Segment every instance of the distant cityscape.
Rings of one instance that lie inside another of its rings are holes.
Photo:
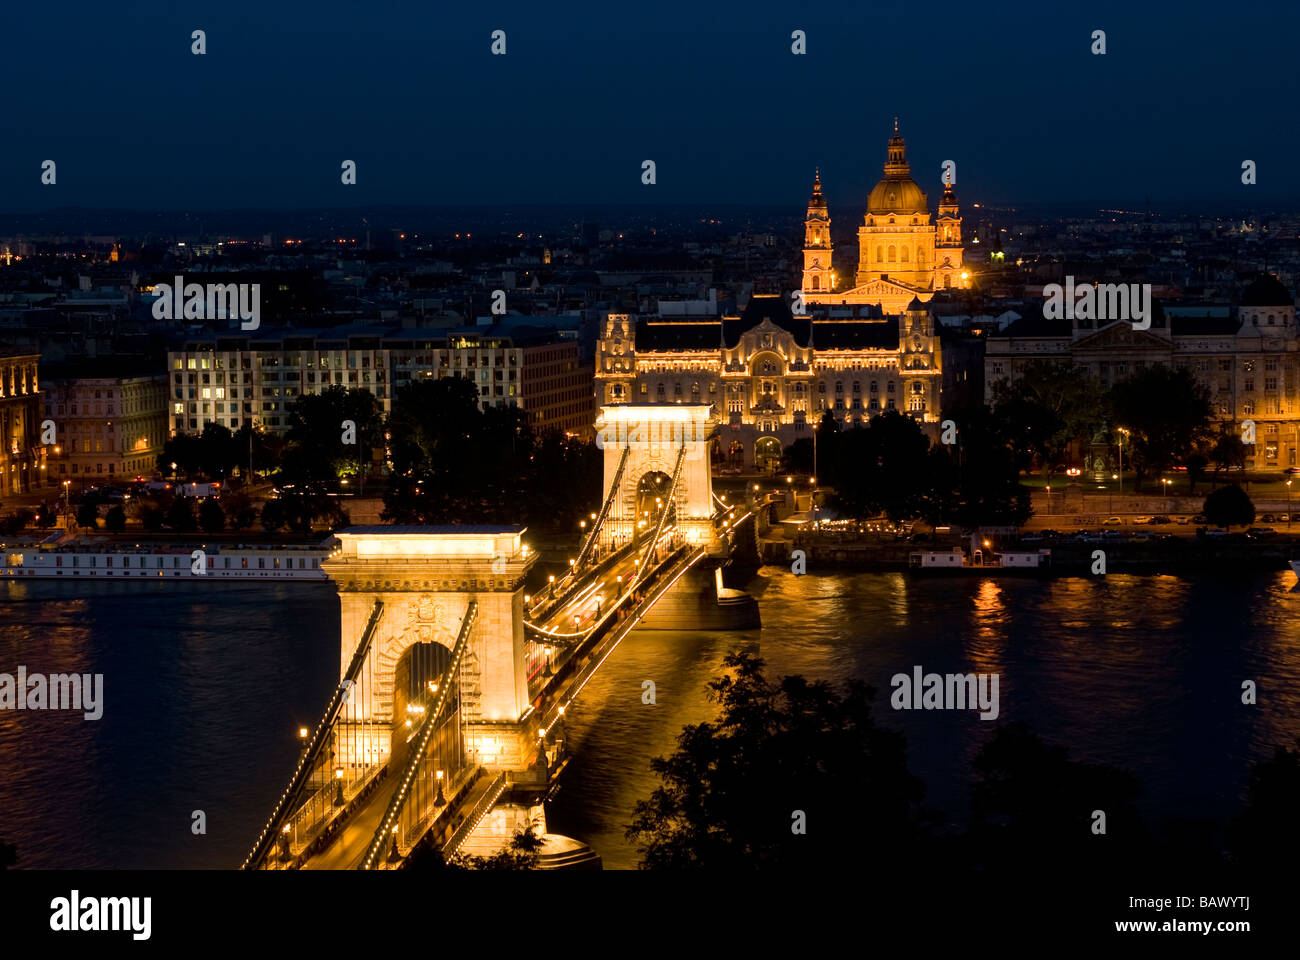
[[[1217,421],[1255,420],[1260,438],[1246,466],[1295,466],[1300,408],[1294,292],[1300,272],[1300,214],[1215,217],[1107,210],[1052,218],[958,202],[952,185],[945,186],[937,219],[909,172],[897,131],[880,185],[871,193],[864,227],[853,210],[832,220],[818,179],[810,202],[791,196],[786,214],[688,217],[652,210],[573,218],[516,211],[506,218],[547,224],[509,233],[496,213],[465,214],[465,230],[451,230],[452,214],[409,213],[413,227],[372,226],[356,214],[321,215],[310,224],[290,215],[213,215],[260,225],[242,232],[214,233],[188,216],[186,229],[171,228],[95,234],[12,232],[0,238],[0,340],[3,344],[4,491],[31,494],[66,480],[108,482],[154,475],[167,437],[201,431],[207,423],[283,434],[295,400],[333,385],[370,390],[386,414],[398,389],[413,380],[459,376],[475,383],[482,406],[518,407],[535,427],[588,436],[601,402],[708,400],[725,422],[716,443],[722,455],[766,466],[829,409],[841,423],[860,424],[876,412],[897,408],[934,428],[951,410],[992,397],[993,384],[1032,360],[1067,361],[1111,382],[1150,364],[1188,367],[1209,390]],[[1148,285],[1157,307],[1149,331],[1108,330],[1105,321],[1044,315],[1045,287],[1070,283]],[[158,319],[158,290],[178,277],[205,285],[257,285],[262,293],[259,323],[251,330],[232,312]],[[50,420],[58,441],[43,442],[41,424]],[[401,212],[388,211],[375,222],[401,223]]]

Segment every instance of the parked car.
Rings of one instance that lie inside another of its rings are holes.
[[[1197,514],[1192,519],[1192,523],[1199,525],[1204,525],[1208,523],[1207,517],[1203,514]]]
[[[1168,525],[1172,523],[1171,517],[1166,516],[1155,516],[1149,521],[1153,525]]]
[[[1131,523],[1138,525],[1152,524],[1153,518],[1149,516],[1139,516],[1131,520]]]
[[[1190,518],[1185,515],[1174,518],[1174,522],[1179,525],[1186,525],[1190,523]]]
[[[1300,475],[1300,467],[1288,467],[1283,470],[1283,475],[1288,477]]]
[[[1272,523],[1277,522],[1277,518],[1274,515],[1265,513],[1258,518],[1262,523]]]
[[[1106,519],[1103,523],[1108,526],[1122,525],[1124,521],[1119,516],[1114,516]]]
[[[1277,532],[1273,527],[1253,527],[1249,530],[1247,535],[1256,538],[1266,538],[1276,536]]]

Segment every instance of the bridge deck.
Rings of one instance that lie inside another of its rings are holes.
[[[398,785],[398,777],[388,777],[373,793],[366,804],[353,815],[343,827],[338,836],[320,853],[304,862],[302,869],[313,870],[339,870],[355,868],[363,857]]]

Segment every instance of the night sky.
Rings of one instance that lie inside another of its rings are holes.
[[[1207,211],[1291,206],[1300,150],[1294,50],[1300,4],[1185,0],[1177,3],[1089,2],[918,3],[626,2],[516,4],[318,0],[94,4],[79,0],[70,4],[8,3],[0,21],[0,212],[71,206],[176,210],[470,203],[805,204],[815,165],[821,165],[833,216],[856,218],[880,173],[893,116],[899,115],[915,177],[936,204],[941,161],[954,159],[961,202],[1161,207]],[[40,163],[57,161],[58,185],[40,185]],[[791,55],[791,30],[807,31],[807,56]],[[1258,186],[1240,184],[1244,159],[1258,162]],[[357,161],[358,185],[340,184],[340,163]],[[207,30],[207,55],[192,56],[190,32]],[[507,31],[507,55],[490,55],[492,30]],[[1091,55],[1091,31],[1106,30],[1107,55]],[[657,161],[657,185],[640,183],[644,159]]]

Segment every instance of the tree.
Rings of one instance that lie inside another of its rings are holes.
[[[1032,514],[1030,492],[1020,481],[1020,473],[1027,459],[1020,445],[1016,422],[1005,417],[1006,409],[979,406],[956,413],[957,443],[940,447],[948,462],[936,482],[944,491],[953,491],[944,506],[945,517],[966,526],[1023,524]]]
[[[447,863],[448,867],[454,869],[487,870],[531,870],[536,868],[543,839],[526,827],[515,834],[507,848],[490,857],[463,855],[453,856]]]
[[[225,512],[217,499],[209,496],[200,502],[198,513],[198,524],[204,532],[216,534],[225,528]]]
[[[1215,490],[1205,499],[1203,510],[1209,524],[1225,528],[1236,525],[1251,525],[1255,518],[1255,508],[1250,498],[1239,485],[1233,484]]]
[[[98,527],[98,506],[88,501],[83,501],[78,507],[76,515],[76,521],[79,527],[94,529]]]
[[[1208,438],[1211,412],[1208,391],[1189,369],[1160,364],[1144,368],[1114,386],[1111,396],[1116,422],[1130,431],[1131,456],[1136,476],[1136,487],[1140,488],[1144,477],[1162,472],[1187,458]]]
[[[1022,721],[1001,727],[979,752],[974,763],[976,778],[971,795],[972,818],[969,839],[971,859],[984,871],[1019,872],[1030,868],[1084,870],[1100,873],[1116,866],[1116,862],[1132,863],[1140,859],[1149,840],[1136,807],[1140,784],[1131,774],[1113,768],[1070,760],[1065,749],[1043,743]],[[1098,809],[1105,815],[1105,843],[1093,831]]]
[[[1215,472],[1216,476],[1221,470],[1229,470],[1240,467],[1244,467],[1246,455],[1245,446],[1240,436],[1233,432],[1224,432],[1217,437],[1213,444],[1209,457],[1215,464]]]
[[[222,498],[229,526],[234,530],[244,530],[253,526],[257,521],[257,513],[248,495],[242,492],[228,493]]]
[[[152,532],[160,532],[166,520],[166,515],[162,509],[152,505],[146,505],[140,512],[141,523],[145,530]]]
[[[269,533],[274,533],[284,527],[287,521],[285,508],[280,499],[272,499],[265,502],[260,513],[260,522],[264,530]]]
[[[436,524],[464,522],[467,517],[490,523],[526,523],[535,528],[571,531],[600,498],[604,457],[594,444],[551,430],[536,435],[522,410],[511,407],[479,408],[476,384],[459,377],[411,383],[400,390],[387,426],[392,464],[384,499],[384,519],[391,522]]]
[[[121,533],[126,529],[127,523],[126,513],[121,505],[114,505],[109,510],[105,518],[105,528],[112,533]]]
[[[58,512],[55,504],[48,502],[43,502],[37,512],[36,522],[39,527],[48,529],[56,524],[58,519]]]
[[[1101,381],[1082,367],[1051,361],[1030,361],[1024,365],[1017,379],[995,381],[993,391],[994,402],[1000,420],[1013,425],[1011,435],[1017,439],[1017,446],[1022,455],[1036,457],[1049,479],[1055,467],[1062,463],[1072,442],[1090,440],[1102,426],[1106,411],[1106,394]]]
[[[1205,445],[1203,444],[1186,457],[1184,461],[1187,471],[1189,482],[1189,493],[1194,493],[1196,485],[1204,476],[1210,458],[1203,450]]]
[[[382,416],[377,400],[367,389],[345,389],[342,385],[328,387],[320,393],[303,395],[291,408],[282,469],[283,479],[312,495],[336,490],[339,478],[354,475],[363,483],[375,449],[382,446],[384,434]]]
[[[196,527],[192,499],[185,497],[176,497],[166,515],[166,522],[175,532],[193,532]]]
[[[1238,862],[1252,866],[1293,864],[1300,853],[1300,822],[1294,813],[1300,806],[1300,738],[1294,750],[1278,745],[1272,758],[1256,763],[1247,782],[1248,802],[1246,807],[1231,823],[1229,831],[1229,846]]]
[[[919,808],[923,785],[907,771],[903,736],[876,726],[870,714],[873,690],[853,681],[841,695],[827,684],[793,676],[772,684],[764,677],[762,660],[744,652],[728,654],[722,663],[728,673],[709,683],[710,700],[721,707],[717,720],[684,727],[673,755],[654,759],[650,765],[663,782],[647,800],[638,801],[627,836],[638,843],[643,868],[707,869],[828,867],[861,859],[899,864],[922,847],[929,832]],[[845,799],[854,798],[856,818],[873,826],[867,831],[828,829],[824,825],[841,823]]]
[[[0,526],[6,536],[15,536],[22,532],[35,518],[35,513],[27,509],[19,509],[4,519]]]
[[[935,493],[934,461],[929,455],[929,440],[915,420],[895,411],[872,418],[867,427],[856,427],[838,435],[833,447],[834,494],[831,505],[854,517],[871,516],[884,512],[893,520],[912,519],[922,515],[932,506]]]

